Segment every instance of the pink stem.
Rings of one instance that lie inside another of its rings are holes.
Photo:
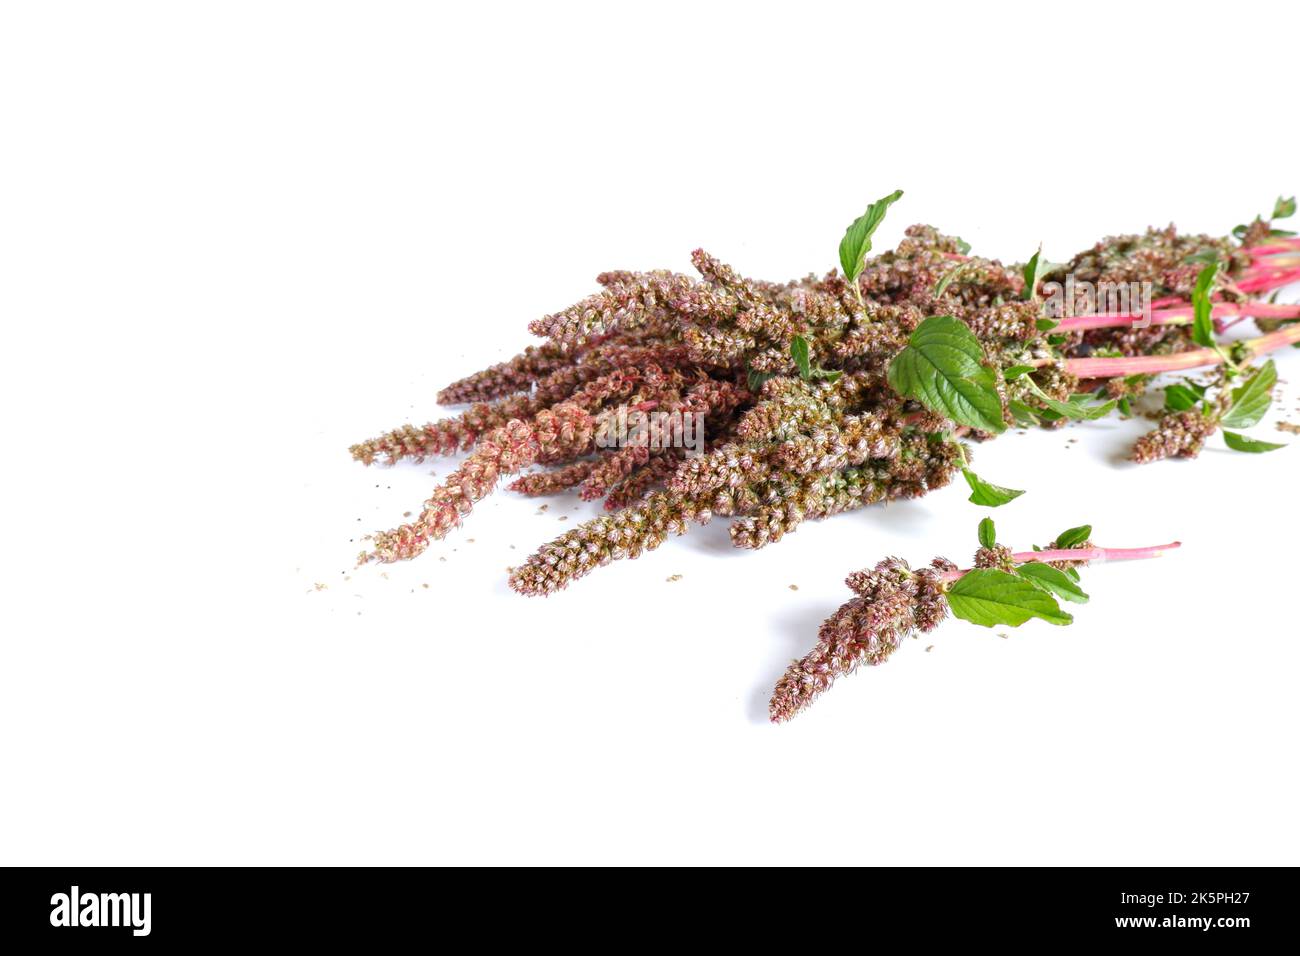
[[[1281,271],[1270,270],[1259,273],[1253,273],[1247,278],[1237,283],[1237,288],[1243,292],[1261,292],[1284,286],[1300,280],[1300,268]]]
[[[1280,305],[1260,302],[1243,304],[1229,303],[1215,303],[1212,312],[1213,319],[1234,318],[1238,321],[1245,318],[1300,318],[1300,305]],[[1139,315],[1128,314],[1124,315],[1097,315],[1075,316],[1064,319],[1053,331],[1075,331],[1129,326],[1143,317]],[[1185,324],[1193,319],[1193,307],[1184,305],[1180,307],[1152,310],[1150,319],[1152,325],[1173,324]],[[1225,324],[1222,328],[1231,327]]]
[[[1161,556],[1166,551],[1176,549],[1182,544],[1176,541],[1167,544],[1140,548],[1108,548],[1068,549],[1022,552],[1012,554],[1011,559],[1018,564],[1033,562],[1057,562],[1066,561],[1075,562],[1147,559]],[[965,569],[943,573],[939,578],[945,582],[953,581],[975,569]]]
[[[1218,311],[1216,306],[1216,330],[1222,332],[1250,318],[1281,319],[1295,319],[1300,318],[1300,305],[1279,305],[1264,303],[1257,303],[1237,307],[1239,311],[1231,321],[1225,322],[1218,322]]]
[[[1062,364],[1065,370],[1081,379],[1109,378],[1139,374],[1154,374],[1220,365],[1224,359],[1216,349],[1205,348],[1169,355],[1161,355],[1111,358],[1081,358],[1065,360]],[[1240,342],[1251,354],[1258,355],[1300,342],[1300,324]],[[1036,365],[1052,364],[1052,360],[1037,360]]]
[[[1247,250],[1251,255],[1256,257],[1288,252],[1300,251],[1300,238],[1286,240],[1278,240],[1271,243],[1251,247]]]

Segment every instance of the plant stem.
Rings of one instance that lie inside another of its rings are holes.
[[[1242,292],[1249,293],[1266,291],[1300,281],[1300,269],[1292,268],[1284,270],[1263,270],[1253,273],[1248,277],[1237,283],[1237,288]]]
[[[1280,253],[1300,251],[1300,239],[1291,239],[1287,240],[1278,240],[1268,244],[1251,247],[1248,251],[1254,257],[1260,257]]]
[[[1148,375],[1221,365],[1225,357],[1215,348],[1204,348],[1170,355],[1137,356],[1131,357],[1069,359],[1060,363],[1065,370],[1081,379],[1100,379],[1142,374]],[[1266,335],[1240,341],[1251,355],[1260,355],[1300,342],[1300,325],[1295,325]],[[1053,360],[1037,360],[1033,363],[1037,366],[1053,364]]]
[[[1106,548],[1096,547],[1084,549],[1063,549],[1044,551],[1034,551],[1014,553],[1011,557],[1018,564],[1034,562],[1059,562],[1064,561],[1077,562],[1145,559],[1159,557],[1166,551],[1175,549],[1181,546],[1181,542],[1175,541],[1167,544],[1138,548]],[[957,580],[974,568],[947,572],[941,576],[941,581],[948,582]]]
[[[1214,303],[1212,314],[1214,319],[1232,318],[1238,320],[1249,318],[1268,318],[1291,319],[1300,318],[1300,305],[1280,305],[1260,302],[1243,304],[1231,303]],[[1129,326],[1144,317],[1139,314],[1120,315],[1095,315],[1073,316],[1065,319],[1052,331],[1075,331]],[[1149,319],[1152,325],[1169,325],[1190,323],[1193,318],[1193,308],[1189,305],[1177,307],[1153,310]]]

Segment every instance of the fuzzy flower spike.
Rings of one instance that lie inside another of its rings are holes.
[[[971,569],[963,570],[944,558],[935,558],[929,566],[915,571],[899,558],[889,558],[848,576],[845,583],[856,595],[822,624],[815,648],[801,660],[794,661],[776,685],[768,708],[771,721],[781,723],[803,711],[839,678],[862,666],[884,663],[908,635],[933,631],[950,612],[956,617],[984,626],[1017,626],[1035,617],[1057,625],[1068,625],[1074,619],[1059,606],[1058,599],[1085,604],[1089,597],[1078,585],[1078,568],[1096,560],[1122,560],[1155,557],[1180,545],[1176,542],[1151,548],[1109,549],[1094,546],[1090,540],[1091,526],[1071,528],[1044,549],[1018,553],[996,543],[993,521],[985,518],[979,528],[980,546]]]

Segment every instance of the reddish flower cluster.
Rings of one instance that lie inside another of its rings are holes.
[[[902,559],[892,558],[880,562],[873,569],[854,572],[845,582],[857,595],[823,623],[814,649],[802,659],[792,663],[775,688],[768,710],[773,722],[784,722],[811,704],[815,698],[826,691],[837,678],[851,673],[863,664],[876,665],[884,662],[911,633],[932,631],[947,616],[947,603],[943,593],[942,574],[956,570],[956,565],[939,557],[928,568],[912,571]]]

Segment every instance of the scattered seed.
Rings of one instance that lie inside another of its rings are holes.
[[[667,577],[666,581],[672,583],[681,580],[683,576],[680,574],[674,574]]]
[[[788,586],[791,591],[797,591],[799,590],[798,585],[794,584],[791,584]]]
[[[422,582],[421,587],[425,589],[427,589],[431,586],[427,583],[423,583]]]
[[[928,645],[925,649],[926,652],[931,652],[934,648],[935,645]]]

